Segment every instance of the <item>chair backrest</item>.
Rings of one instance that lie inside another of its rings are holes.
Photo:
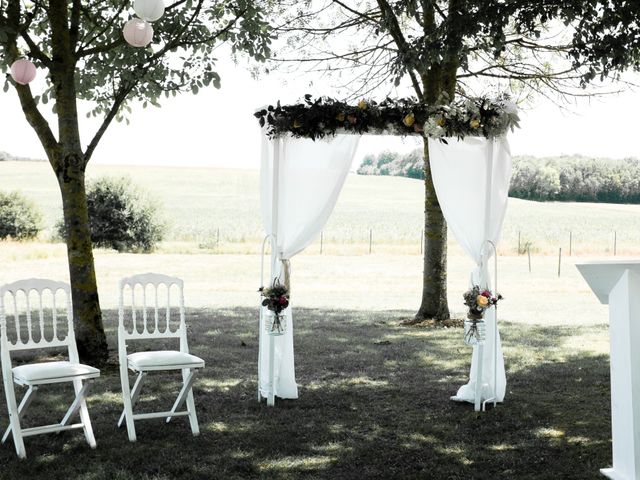
[[[31,278],[0,286],[0,347],[3,351],[3,358],[10,358],[8,353],[12,351],[25,350],[33,350],[45,348],[66,347],[71,361],[78,362],[78,356],[73,324],[73,315],[70,288],[67,283],[44,279]],[[37,319],[32,318],[32,310],[37,310]]]
[[[146,273],[123,278],[119,285],[119,325],[118,329],[119,345],[124,347],[124,340],[134,340],[179,338],[181,351],[188,352],[186,333],[183,282],[180,278],[154,273]],[[172,319],[172,313],[179,313],[179,318],[177,324]]]

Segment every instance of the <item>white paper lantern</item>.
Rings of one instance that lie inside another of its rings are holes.
[[[134,9],[136,13],[140,18],[145,20],[149,22],[153,22],[159,19],[163,16],[165,8],[164,1],[162,0],[134,0]]]
[[[22,85],[26,85],[32,81],[33,81],[36,75],[36,68],[34,64],[30,61],[26,59],[19,59],[14,62],[11,66],[11,76],[15,82]]]
[[[151,25],[143,19],[135,18],[126,22],[126,23],[123,29],[123,34],[126,42],[135,47],[145,47],[152,41],[153,35],[153,29]]]

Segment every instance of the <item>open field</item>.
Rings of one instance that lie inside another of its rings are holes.
[[[296,330],[297,374],[301,397],[294,401],[279,401],[274,409],[256,403],[257,348],[252,310],[223,308],[189,311],[191,351],[205,359],[207,366],[194,386],[201,436],[193,438],[184,417],[165,424],[163,420],[137,422],[138,442],[130,445],[125,430],[115,427],[121,410],[120,385],[115,360],[111,360],[92,389],[89,405],[98,446],[89,450],[80,431],[27,438],[28,461],[18,461],[11,441],[0,447],[0,479],[95,480],[329,479],[333,480],[388,479],[518,480],[555,478],[583,480],[600,478],[598,469],[611,464],[608,370],[608,334],[605,326],[567,327],[538,327],[505,323],[502,334],[509,389],[504,404],[477,415],[471,405],[453,403],[448,398],[467,377],[470,351],[462,342],[460,329],[426,329],[399,327],[396,323],[411,312],[395,311],[374,313],[348,310],[300,310]],[[42,388],[24,421],[30,426],[62,417],[72,390],[61,387]],[[177,376],[149,377],[140,404],[141,411],[165,409],[171,404],[179,387]],[[110,348],[115,348],[115,311],[106,311]],[[6,427],[4,396],[0,400],[0,427]]]
[[[201,168],[115,166],[89,165],[88,177],[127,175],[161,201],[170,227],[166,242],[161,249],[166,252],[259,253],[262,231],[259,209],[259,172],[250,170],[224,170]],[[373,230],[373,252],[378,253],[403,254],[419,254],[423,219],[423,189],[421,181],[395,177],[374,177],[350,175],[334,212],[325,230],[323,250],[325,254],[356,255],[369,253],[369,230]],[[617,253],[621,255],[640,254],[640,205],[583,204],[575,203],[542,203],[512,199],[508,210],[500,249],[503,256],[517,254],[519,231],[523,248],[529,241],[532,254],[557,254],[560,246],[566,256],[569,251],[569,231],[573,236],[572,254],[577,255],[612,255],[614,230],[617,234]],[[60,201],[55,178],[48,164],[33,162],[0,162],[0,190],[20,189],[42,208],[49,229],[61,215]],[[319,253],[319,241],[308,249],[309,254]],[[454,239],[450,239],[450,248],[453,254],[459,251]]]

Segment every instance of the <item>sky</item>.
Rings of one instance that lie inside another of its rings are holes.
[[[129,125],[114,123],[106,133],[91,162],[103,164],[180,165],[231,168],[259,168],[260,129],[252,113],[263,106],[280,100],[284,103],[295,102],[305,94],[334,96],[329,82],[315,81],[310,85],[308,79],[275,73],[254,80],[244,65],[223,59],[218,66],[223,81],[221,89],[210,88],[200,91],[199,95],[185,94],[162,101],[162,108],[149,107],[144,109],[134,103]],[[521,113],[521,128],[509,136],[512,154],[542,156],[573,154],[613,158],[640,157],[640,90],[589,100],[582,100],[570,106],[568,112],[548,101],[539,100]],[[14,90],[5,93],[0,91],[0,150],[17,156],[45,158],[37,138],[24,118]],[[374,154],[386,149],[407,152],[420,145],[418,138],[406,138],[365,136],[360,142],[354,166],[367,154]],[[87,119],[82,115],[81,132],[85,146],[98,126],[96,119]],[[42,86],[42,71],[32,86],[35,95]],[[51,119],[50,105],[40,107]],[[87,105],[80,105],[86,113]]]

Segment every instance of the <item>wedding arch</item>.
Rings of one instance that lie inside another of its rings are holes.
[[[498,242],[506,210],[511,169],[511,159],[506,133],[519,125],[517,108],[506,96],[495,98],[470,98],[446,105],[428,107],[412,99],[387,99],[379,103],[362,99],[356,106],[324,97],[314,99],[307,94],[303,102],[291,105],[271,105],[255,112],[263,132],[261,174],[261,211],[266,234],[263,252],[267,241],[271,243],[270,285],[278,281],[290,286],[289,260],[313,242],[329,219],[349,172],[361,135],[418,135],[428,137],[433,180],[440,205],[450,230],[477,266],[471,274],[470,284],[490,290],[489,261]],[[264,305],[260,311],[258,374],[258,399],[266,398],[268,405],[275,405],[275,396],[292,399],[298,397],[295,373],[292,308],[287,301],[283,310],[285,325],[284,332],[267,329],[269,310]],[[486,340],[474,346],[468,383],[460,387],[453,400],[474,403],[476,411],[487,401],[503,402],[506,388],[506,379],[495,308],[488,308],[484,317],[486,324]]]

